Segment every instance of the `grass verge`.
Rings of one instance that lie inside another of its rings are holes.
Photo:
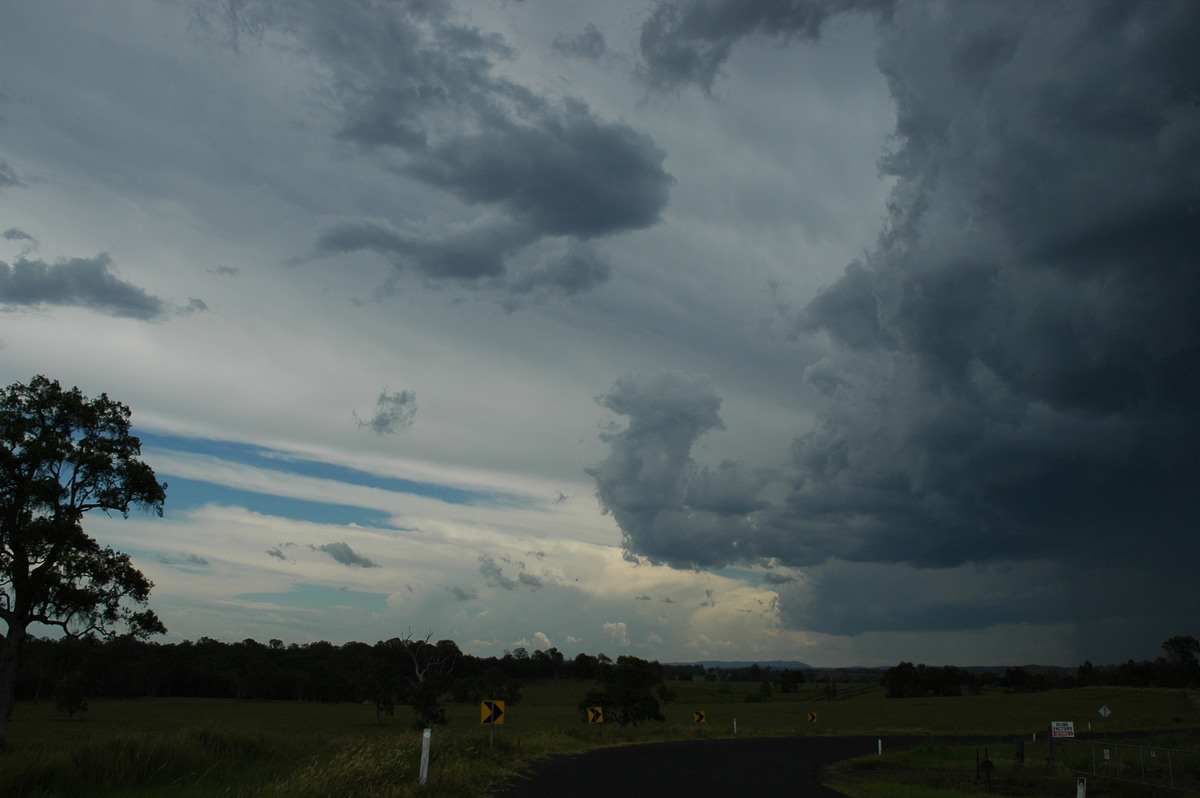
[[[478,706],[449,705],[450,727],[433,731],[428,782],[419,787],[421,735],[409,728],[411,716],[405,709],[382,719],[367,705],[172,699],[93,701],[83,720],[67,721],[46,704],[20,706],[9,731],[9,749],[0,754],[0,795],[27,798],[208,798],[430,797],[481,798],[540,757],[611,745],[696,738],[740,736],[1022,734],[1045,728],[1049,720],[1071,720],[1084,732],[1101,705],[1112,708],[1111,732],[1195,727],[1195,698],[1182,691],[1086,689],[1025,696],[999,694],[960,698],[887,700],[876,691],[834,701],[821,700],[815,690],[758,703],[744,701],[755,685],[678,684],[678,700],[663,708],[668,721],[626,728],[584,725],[575,706],[588,685],[556,682],[528,685],[523,702],[508,708],[505,727],[480,727]],[[913,750],[854,760],[828,769],[829,785],[855,798],[906,796],[946,798],[989,792],[986,779],[976,777],[975,749],[925,745]],[[1016,763],[1010,747],[991,750],[993,794],[1035,797],[1073,795],[1073,775],[1040,771],[1046,752],[1026,744],[1026,765]],[[1195,749],[1195,737],[1185,736],[1171,746]],[[705,710],[708,724],[692,723],[695,710]]]

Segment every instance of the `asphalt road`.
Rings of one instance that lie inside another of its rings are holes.
[[[837,761],[878,752],[878,737],[790,737],[786,738],[752,738],[656,743],[600,749],[580,754],[552,757],[536,762],[525,776],[513,781],[494,794],[499,798],[613,798],[660,798],[670,796],[739,798],[745,795],[764,798],[845,798],[842,794],[819,784],[819,767]],[[891,738],[884,741],[885,750],[910,747],[919,741]]]

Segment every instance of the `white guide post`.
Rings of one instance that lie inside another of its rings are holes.
[[[423,730],[422,748],[419,775],[419,783],[423,785],[427,782],[428,774],[429,758],[430,752],[431,730],[427,728]]]

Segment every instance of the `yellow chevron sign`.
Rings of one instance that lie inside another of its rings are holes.
[[[705,711],[693,711],[693,719],[694,723],[706,723],[706,715]]]
[[[481,725],[503,725],[505,704],[503,701],[481,701]]]
[[[587,722],[590,724],[599,724],[604,722],[603,711],[603,707],[596,706],[587,708]]]
[[[808,712],[808,721],[811,723],[817,723],[817,714],[814,712]]]

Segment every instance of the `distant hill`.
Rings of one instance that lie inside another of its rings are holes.
[[[712,668],[733,670],[750,667],[756,664],[761,668],[770,668],[774,670],[811,670],[812,666],[799,661],[781,661],[777,660],[767,661],[718,661],[704,660],[706,661],[682,662],[673,662],[663,663],[664,665],[679,666],[699,666],[705,669]]]
[[[689,662],[676,661],[661,663],[665,666],[694,668],[699,667],[705,669],[738,670],[748,668],[756,664],[763,669],[770,668],[774,670],[804,670],[831,676],[836,681],[860,681],[865,678],[872,678],[888,670],[889,666],[815,667],[801,661],[761,660],[728,661],[702,660]],[[1073,675],[1076,671],[1074,667],[1048,666],[1031,664],[1018,666],[965,666],[960,669],[976,674],[991,673],[999,675],[1010,669],[1020,669],[1035,675],[1043,675],[1060,677]]]

